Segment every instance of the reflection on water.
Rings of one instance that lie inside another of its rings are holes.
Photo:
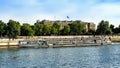
[[[109,46],[103,46],[87,47],[76,47],[60,48],[48,48],[32,49],[12,49],[0,50],[0,68],[116,68],[120,67],[120,45],[118,44],[113,44]]]

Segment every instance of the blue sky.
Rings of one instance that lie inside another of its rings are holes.
[[[4,22],[8,22],[9,19],[11,19],[19,21],[22,23],[27,23],[34,24],[36,20],[41,20],[45,19],[50,20],[67,20],[67,18],[65,17],[69,16],[69,20],[80,20],[90,22],[95,22],[93,23],[97,24],[102,20],[107,20],[111,23],[109,24],[115,24],[113,25],[118,26],[120,23],[120,0],[0,0],[0,20],[3,20]]]

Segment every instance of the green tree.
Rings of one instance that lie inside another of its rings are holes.
[[[78,24],[77,28],[78,27],[77,33],[79,34],[83,34],[84,30],[84,28],[83,24],[79,23]]]
[[[30,36],[34,36],[34,31],[29,24],[25,23],[21,26],[21,35],[23,36],[27,36],[25,37]]]
[[[73,35],[76,35],[83,34],[84,28],[84,26],[80,23],[74,22],[70,24],[70,29],[71,29],[70,33]]]
[[[55,35],[58,34],[58,30],[54,27],[52,27],[51,30],[51,34]]]
[[[51,30],[51,26],[47,25],[49,24],[44,24],[43,31],[43,35],[50,35]]]
[[[20,35],[20,27],[21,27],[19,22],[13,20],[9,20],[9,22],[7,24],[7,34],[9,38],[13,38],[13,39]]]
[[[119,32],[120,34],[120,24],[118,28]]]
[[[96,33],[102,35],[108,34],[107,35],[112,33],[112,32],[109,26],[109,22],[107,21],[102,20],[97,27]]]
[[[43,30],[44,24],[38,23],[38,22],[34,24],[34,28],[35,34],[36,35],[38,36],[43,35]]]
[[[120,25],[114,29],[114,32],[116,35],[120,34]]]
[[[77,28],[78,25],[77,22],[72,22],[70,25],[70,29],[72,30],[69,32],[73,35],[77,35],[78,26]]]
[[[89,29],[88,32],[89,35],[94,35],[95,33],[95,31],[91,29]]]
[[[69,35],[70,31],[70,27],[71,26],[67,25],[65,27],[64,25],[63,32],[64,35]]]
[[[119,32],[119,28],[117,26],[114,30],[114,34],[118,34]]]
[[[51,29],[51,33],[55,35],[59,34],[61,26],[61,24],[56,22],[54,23],[53,24]]]
[[[115,26],[111,24],[110,27],[110,28],[112,32],[112,34],[114,34],[115,28],[113,27]]]
[[[0,21],[0,36],[2,37],[5,31],[6,25],[4,22],[3,23],[1,19]]]

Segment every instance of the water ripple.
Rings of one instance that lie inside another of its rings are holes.
[[[97,46],[93,47],[76,47],[70,48],[72,47],[68,48],[50,48],[40,49],[42,48],[38,49],[27,49],[11,50],[3,50],[1,51],[0,49],[0,68],[119,68],[120,66],[120,46],[117,44],[113,44],[110,46],[101,46],[95,47]]]

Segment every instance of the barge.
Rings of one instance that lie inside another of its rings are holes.
[[[18,47],[22,48],[33,47],[37,48],[38,47],[48,47],[47,42],[44,40],[21,40],[23,41],[19,41],[18,46]]]
[[[22,47],[36,47],[34,48],[39,47],[69,47],[84,46],[97,46],[104,45],[108,45],[112,44],[111,40],[107,37],[91,37],[87,38],[83,37],[80,38],[76,37],[74,38],[42,38],[41,40],[37,39],[39,40],[27,40],[19,41],[19,45],[17,46]]]

